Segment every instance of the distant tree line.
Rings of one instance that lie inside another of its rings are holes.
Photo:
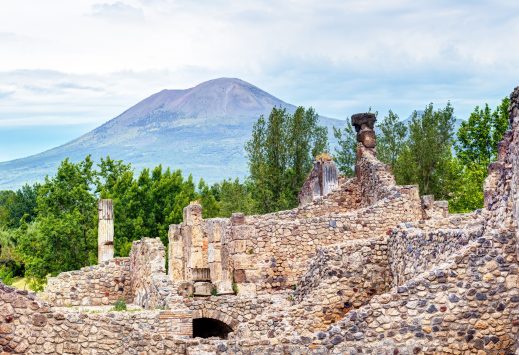
[[[158,237],[167,245],[168,225],[182,222],[182,210],[192,201],[197,200],[203,205],[203,218],[226,217],[237,211],[248,214],[272,212],[297,207],[297,196],[311,168],[315,156],[329,150],[326,127],[320,126],[315,110],[298,107],[293,114],[281,108],[274,108],[268,117],[261,116],[254,125],[251,138],[245,146],[249,167],[249,176],[244,181],[228,179],[209,186],[202,178],[196,185],[191,176],[184,177],[181,171],[158,166],[135,174],[130,164],[107,157],[95,164],[89,156],[80,162],[63,161],[54,176],[48,177],[40,184],[26,185],[16,191],[0,191],[0,278],[5,284],[24,276],[32,289],[41,290],[47,276],[97,263],[97,201],[101,198],[113,198],[115,213],[115,255],[128,256],[133,241],[145,236]],[[399,184],[418,184],[422,194],[433,194],[440,199],[448,199],[452,212],[463,212],[481,208],[483,203],[482,186],[488,163],[496,159],[497,145],[507,127],[507,111],[509,103],[506,99],[495,109],[477,107],[454,137],[454,119],[452,105],[436,110],[430,103],[423,113],[414,112],[407,126],[391,110],[378,125],[379,129],[377,148],[379,158],[391,166]],[[335,147],[334,157],[340,170],[346,175],[352,175],[355,159],[356,137],[348,120],[345,127],[333,129],[340,146]]]

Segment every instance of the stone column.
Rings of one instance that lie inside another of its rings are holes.
[[[169,275],[170,280],[174,282],[185,281],[185,262],[186,264],[185,256],[185,252],[184,241],[182,233],[181,225],[170,225],[168,233],[169,245],[168,251]]]
[[[98,202],[98,264],[108,260],[113,259],[114,255],[114,219],[113,204],[112,200],[108,199],[103,199]]]
[[[366,148],[370,149],[374,149],[376,145],[376,139],[374,129],[374,125],[376,121],[376,116],[372,113],[358,113],[351,116],[352,124],[357,132],[357,142],[361,143]]]

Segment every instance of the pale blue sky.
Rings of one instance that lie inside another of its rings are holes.
[[[186,88],[216,77],[239,77],[290,103],[315,107],[320,114],[341,119],[370,107],[384,114],[390,107],[403,118],[430,102],[443,106],[450,99],[458,117],[465,118],[476,105],[487,102],[493,106],[519,84],[519,16],[519,2],[512,0],[475,1],[348,0],[248,1],[128,0],[115,1],[65,0],[1,1],[0,22],[0,161],[22,157],[66,142],[112,118],[140,100],[162,89]]]

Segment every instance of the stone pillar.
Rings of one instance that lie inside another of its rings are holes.
[[[376,138],[374,129],[374,125],[376,121],[376,116],[372,113],[358,113],[351,116],[352,123],[357,133],[357,142],[361,143],[366,148],[370,149],[374,149],[376,145]]]
[[[193,202],[184,208],[184,220],[185,226],[182,227],[185,246],[187,250],[186,269],[186,279],[193,282],[195,296],[207,296],[211,294],[212,288],[210,271],[208,263],[208,239],[204,229],[204,222],[202,218],[202,206],[197,202]]]
[[[98,202],[98,264],[108,260],[113,259],[114,255],[114,218],[113,205],[112,200],[108,199],[103,199]]]
[[[170,225],[168,233],[169,244],[168,253],[168,261],[169,265],[168,267],[169,279],[174,282],[185,281],[185,262],[186,264],[185,255],[184,240],[182,234],[180,225]]]

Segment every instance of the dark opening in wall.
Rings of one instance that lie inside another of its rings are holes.
[[[193,337],[199,337],[204,338],[217,337],[223,339],[227,339],[229,333],[233,331],[231,327],[225,323],[221,321],[215,319],[209,318],[198,318],[193,320]]]

